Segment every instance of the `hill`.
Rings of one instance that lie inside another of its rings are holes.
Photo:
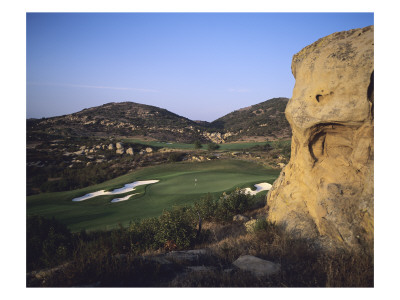
[[[284,115],[284,110],[288,101],[288,98],[275,98],[255,105],[232,112],[218,119],[211,123],[203,121],[194,121],[158,107],[131,102],[109,103],[99,106],[86,109],[79,112],[66,115],[48,118],[27,120],[28,141],[47,140],[68,137],[82,137],[86,136],[109,137],[123,136],[128,137],[144,137],[160,141],[167,141],[191,143],[197,140],[204,142],[224,143],[228,141],[247,140],[262,138],[262,142],[267,139],[289,138],[291,131]]]
[[[133,102],[124,102],[116,103],[112,102],[99,106],[86,109],[76,113],[57,117],[47,118],[40,120],[28,120],[28,133],[33,134],[44,134],[57,136],[147,136],[159,140],[168,140],[184,142],[190,142],[200,138],[198,130],[204,128],[195,122],[164,109],[153,106],[141,104]]]
[[[280,138],[288,138],[291,136],[291,132],[289,124],[286,119],[284,112],[289,99],[287,98],[274,98],[257,104],[237,110],[222,117],[214,121],[210,124],[211,126],[231,133],[231,136],[227,139],[232,141],[235,140],[259,137],[268,137],[273,139]]]

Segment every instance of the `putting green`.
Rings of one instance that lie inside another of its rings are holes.
[[[100,229],[104,230],[115,228],[119,224],[126,226],[132,220],[156,216],[160,215],[164,209],[169,209],[175,205],[184,205],[192,203],[208,193],[216,197],[225,192],[230,191],[236,188],[253,187],[255,183],[267,182],[272,184],[279,174],[279,170],[266,169],[258,164],[235,160],[212,161],[193,163],[178,163],[149,167],[140,170],[97,185],[78,190],[55,193],[45,193],[27,197],[27,213],[41,215],[48,217],[54,217],[67,225],[72,231]],[[105,195],[78,202],[72,202],[73,198],[82,196],[88,193],[105,189],[110,190],[124,186],[124,184],[139,180],[159,180],[159,182],[143,186],[139,186],[133,191],[124,194],[114,195]],[[137,193],[128,200],[112,204],[110,200]]]

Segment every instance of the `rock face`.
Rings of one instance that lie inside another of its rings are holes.
[[[330,245],[341,247],[357,249],[361,246],[372,247],[373,243],[374,217],[373,201],[374,185],[373,179],[374,131],[374,26],[335,33],[319,40],[303,49],[293,57],[292,72],[296,80],[293,95],[286,108],[285,114],[292,128],[292,144],[290,161],[274,184],[268,195],[267,206],[270,221],[285,225],[287,229],[304,237],[320,237]]]

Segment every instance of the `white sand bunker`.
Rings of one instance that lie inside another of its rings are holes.
[[[266,190],[270,190],[272,186],[271,184],[264,182],[263,183],[255,184],[256,190],[254,190],[254,191],[249,188],[245,188],[244,190],[246,194],[255,195],[260,192]]]
[[[111,199],[111,203],[114,203],[128,200],[129,198],[135,195],[141,194],[139,193],[134,193],[136,194],[132,194],[121,198],[116,198],[112,200]]]
[[[136,186],[151,184],[158,182],[160,181],[158,180],[149,180],[145,181],[136,181],[132,183],[126,184],[124,187],[116,189],[112,191],[108,191],[102,190],[95,192],[86,194],[86,195],[72,199],[75,202],[82,201],[96,197],[106,195],[112,195],[121,194],[129,192],[134,191]],[[134,195],[130,195],[122,198],[117,198],[112,200],[113,203],[128,200],[130,196]]]

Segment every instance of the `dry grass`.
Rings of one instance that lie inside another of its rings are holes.
[[[222,263],[229,264],[242,255],[252,255],[281,264],[282,270],[279,275],[269,278],[254,278],[249,274],[242,273],[228,274],[218,271],[205,274],[190,274],[183,280],[175,279],[174,284],[178,286],[196,286],[196,281],[202,286],[276,286],[309,287],[374,287],[374,276],[373,255],[372,251],[356,252],[334,249],[330,252],[321,252],[318,241],[306,239],[295,239],[281,227],[270,224],[265,228],[252,233],[247,233],[243,223],[231,223],[221,224],[208,222],[203,227],[210,232],[210,238],[208,243],[200,246],[210,248]],[[247,216],[265,216],[263,208],[246,213]],[[252,277],[251,281],[243,279]]]
[[[264,221],[252,232],[247,232],[244,224],[239,222],[218,223],[214,222],[203,222],[203,241],[196,244],[195,249],[207,248],[213,253],[202,260],[201,265],[210,267],[201,272],[188,272],[185,266],[179,264],[165,265],[156,263],[150,259],[142,259],[131,254],[125,255],[115,255],[105,248],[98,248],[94,242],[92,246],[83,244],[81,249],[75,253],[74,260],[65,267],[53,272],[49,277],[32,280],[26,285],[31,286],[129,286],[158,287],[162,286],[177,287],[374,287],[374,268],[372,251],[356,252],[334,249],[330,253],[322,252],[315,240],[296,239],[282,228]],[[251,255],[277,263],[281,264],[281,272],[276,275],[268,277],[256,277],[247,272],[236,270],[232,267],[232,262],[242,255]],[[245,214],[254,217],[265,217],[264,209],[258,209]],[[165,250],[149,250],[141,254],[148,257],[163,254]]]

